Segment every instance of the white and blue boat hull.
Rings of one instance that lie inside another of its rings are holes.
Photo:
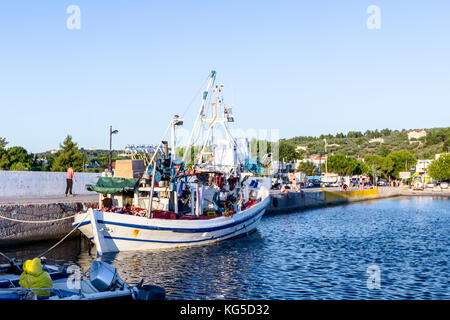
[[[101,243],[101,252],[110,252],[172,248],[208,244],[232,238],[252,231],[256,229],[271,199],[267,197],[253,206],[228,217],[224,216],[212,219],[200,220],[151,219],[143,217],[106,212],[90,209],[85,213],[77,214],[73,225],[79,225],[79,229],[85,236],[98,244],[99,238]],[[96,217],[96,223],[92,223],[92,217]]]

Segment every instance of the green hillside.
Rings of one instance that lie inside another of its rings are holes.
[[[414,138],[408,139],[408,132],[411,130],[394,130],[386,129],[373,131],[369,130],[365,132],[351,131],[346,134],[340,133],[333,135],[329,134],[318,137],[311,137],[299,136],[288,139],[282,139],[281,142],[294,147],[302,146],[306,147],[306,151],[302,150],[297,150],[301,159],[309,156],[313,154],[324,154],[325,150],[325,138],[327,143],[327,154],[343,154],[353,158],[364,157],[369,154],[386,157],[390,152],[401,151],[408,151],[418,159],[433,159],[435,154],[448,152],[450,148],[450,127],[445,128],[438,128],[424,129],[426,132],[426,136],[416,139]],[[384,142],[369,142],[374,138],[383,138]],[[284,155],[280,154],[280,157]]]

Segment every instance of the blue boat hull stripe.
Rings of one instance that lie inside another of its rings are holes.
[[[229,236],[243,229],[239,229],[226,234],[220,236],[197,240],[181,241],[172,241],[154,240],[138,239],[134,238],[116,237],[109,236],[105,235],[104,238],[107,239],[115,240],[132,241],[144,242],[161,243],[179,244],[186,243],[194,243],[208,241],[215,240],[219,240]],[[256,222],[257,221],[254,221],[249,224],[246,228],[250,226]],[[93,240],[92,236],[89,240]]]
[[[242,220],[236,221],[225,225],[213,227],[205,228],[174,228],[153,226],[130,224],[118,222],[107,221],[101,220],[96,220],[101,224],[105,224],[114,225],[132,228],[137,229],[154,230],[165,231],[169,231],[183,233],[201,233],[221,230],[226,229],[245,222],[252,219],[261,213],[265,208],[258,210],[252,215]],[[90,224],[90,221],[86,221],[81,223],[79,227],[81,227],[85,225]],[[74,222],[73,225],[77,225]]]

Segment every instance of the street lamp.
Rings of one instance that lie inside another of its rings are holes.
[[[109,169],[112,174],[112,135],[118,133],[118,130],[112,130],[112,126],[110,126],[110,141],[109,158]]]

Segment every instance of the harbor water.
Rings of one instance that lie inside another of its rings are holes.
[[[258,230],[244,237],[204,246],[155,251],[125,252],[103,255],[102,260],[115,266],[124,281],[137,284],[143,277],[146,283],[160,285],[166,289],[168,299],[407,299],[449,299],[449,273],[450,217],[449,200],[437,197],[400,197],[388,199],[369,201],[284,214],[264,216]],[[91,262],[96,259],[95,247],[89,253],[87,240],[73,239],[64,242],[46,256],[49,262],[76,264],[84,272],[88,271]],[[39,243],[26,246],[2,248],[2,252],[16,258],[31,258],[49,248],[54,243]]]

